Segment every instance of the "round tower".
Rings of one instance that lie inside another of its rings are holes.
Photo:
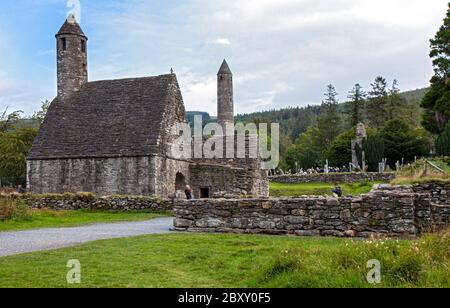
[[[87,58],[87,43],[88,39],[84,34],[74,15],[69,15],[67,19],[59,31],[56,35],[57,45],[57,79],[58,97],[63,98],[80,89],[82,85],[88,81]]]
[[[218,123],[224,127],[228,123],[234,124],[234,111],[233,88],[233,75],[225,59],[218,73]]]

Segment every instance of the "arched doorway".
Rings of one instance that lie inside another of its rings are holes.
[[[184,191],[185,189],[186,184],[186,180],[185,176],[181,173],[180,172],[176,174],[175,185],[176,191]]]

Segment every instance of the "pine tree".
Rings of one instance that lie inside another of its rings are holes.
[[[372,85],[371,83],[372,89],[369,93],[368,110],[367,116],[371,126],[378,128],[382,127],[385,122],[388,115],[388,99],[387,82],[385,78],[380,76],[375,79],[375,81]]]
[[[446,126],[446,127],[439,137],[436,143],[436,150],[438,155],[445,156],[450,156],[450,121]]]
[[[365,157],[369,173],[370,172],[379,172],[379,164],[385,157],[385,146],[383,138],[378,134],[370,134],[363,142],[362,147],[365,153]]]
[[[323,115],[319,118],[318,123],[318,127],[321,139],[322,147],[323,151],[324,150],[329,147],[332,142],[341,132],[341,118],[338,111],[338,94],[335,89],[334,85],[327,85],[327,91],[325,94],[325,99],[322,104],[324,111]]]
[[[422,123],[425,128],[432,133],[439,134],[443,131],[447,123],[450,119],[450,3],[444,23],[439,30],[436,35],[431,41],[431,48],[430,57],[432,57],[435,74],[431,80],[431,87],[423,99],[422,106],[425,110]]]
[[[429,152],[428,140],[422,130],[418,129],[413,129],[408,123],[401,119],[397,118],[386,123],[381,132],[382,137],[385,145],[385,155],[388,160],[388,164],[393,167],[397,161],[405,160],[405,162],[410,162],[414,160],[414,157],[421,157],[427,155]]]
[[[388,102],[386,110],[387,112],[387,116],[386,121],[388,121],[398,117],[400,117],[404,118],[404,114],[401,113],[406,109],[407,103],[406,99],[405,98],[401,96],[398,81],[395,79],[389,92]]]
[[[351,125],[352,127],[356,127],[358,123],[363,122],[364,122],[364,113],[363,115],[366,93],[362,90],[362,86],[360,84],[356,84],[353,89],[349,92],[349,96],[347,97],[351,100],[350,103],[350,110],[349,112],[351,120]]]

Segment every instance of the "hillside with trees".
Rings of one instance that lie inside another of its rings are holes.
[[[374,143],[374,149],[368,152],[373,153],[381,148],[380,137],[374,132],[381,128],[389,121],[395,119],[401,119],[413,130],[418,131],[418,134],[427,136],[424,144],[430,144],[432,136],[425,133],[421,125],[422,114],[421,101],[428,88],[405,92],[401,92],[395,79],[390,87],[385,78],[377,76],[367,93],[361,84],[356,84],[347,94],[343,103],[339,103],[339,95],[332,85],[328,85],[321,105],[287,108],[279,110],[272,110],[236,116],[236,122],[279,123],[281,128],[280,147],[282,161],[281,168],[285,170],[295,170],[295,165],[305,169],[324,165],[327,159],[334,166],[349,165],[351,154],[351,141],[354,137],[356,124],[360,122],[367,124],[370,135],[366,143],[368,148],[370,143]],[[375,160],[384,158],[384,151],[379,155],[375,155]],[[378,161],[370,165],[378,167]],[[423,154],[423,150],[416,153]]]

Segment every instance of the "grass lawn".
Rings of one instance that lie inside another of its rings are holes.
[[[24,230],[40,228],[65,227],[71,227],[96,223],[108,223],[128,221],[139,221],[151,219],[158,217],[168,216],[167,214],[150,212],[117,212],[95,211],[79,210],[81,211],[64,211],[42,210],[30,210],[30,212],[26,219],[0,221],[0,232]]]
[[[450,174],[450,164],[447,162],[446,162],[443,160],[436,159],[436,160],[431,161],[443,170]]]
[[[367,283],[367,262],[372,259],[379,259],[382,267],[382,284],[376,287],[450,287],[450,237],[438,236],[427,237],[419,241],[355,241],[343,239],[236,235],[198,234],[166,234],[95,242],[73,248],[0,258],[0,287],[219,287],[374,287]],[[81,285],[66,284],[67,262],[76,258],[81,264]]]
[[[270,193],[271,197],[292,197],[306,195],[332,195],[332,189],[334,189],[334,185],[326,183],[317,183],[295,184],[287,184],[271,182],[270,185]],[[346,184],[341,184],[344,196],[349,195],[357,195],[364,194],[370,192],[373,186],[377,182],[362,182],[358,183]]]

